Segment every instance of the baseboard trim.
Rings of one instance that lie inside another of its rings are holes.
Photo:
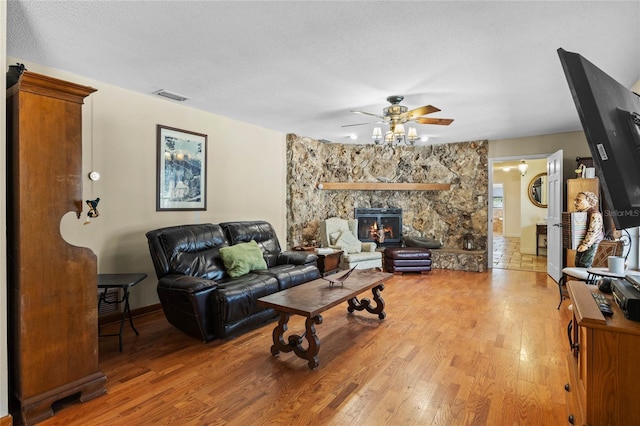
[[[157,304],[150,305],[130,310],[133,318],[139,317],[145,315],[159,311],[162,309],[161,304],[157,302]],[[112,323],[120,323],[122,316],[121,312],[116,313],[112,313],[104,316],[99,319],[101,325],[104,325]],[[2,423],[0,426],[4,426]]]

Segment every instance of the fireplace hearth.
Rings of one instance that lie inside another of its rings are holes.
[[[402,208],[355,208],[355,217],[358,221],[358,240],[365,242],[375,242],[381,247],[402,246]]]

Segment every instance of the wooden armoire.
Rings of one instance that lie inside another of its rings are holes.
[[[97,261],[92,249],[73,246],[64,240],[60,232],[61,217],[70,212],[76,212],[79,220],[82,210],[82,103],[96,89],[25,71],[15,85],[7,89],[7,229],[9,374],[10,410],[16,424],[33,424],[53,415],[52,404],[58,401],[77,399],[85,401],[104,394],[106,378],[98,366]]]

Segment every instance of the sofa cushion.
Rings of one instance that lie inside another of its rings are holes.
[[[217,289],[213,293],[213,298],[214,310],[218,319],[219,329],[217,331],[220,336],[224,336],[223,330],[220,327],[224,324],[229,324],[244,320],[246,318],[258,312],[266,309],[264,306],[258,305],[257,300],[262,297],[272,294],[279,291],[278,280],[273,276],[254,273],[249,273],[241,277],[235,278],[227,278],[219,281]]]
[[[361,242],[354,236],[350,230],[344,230],[340,235],[335,244],[335,246],[339,247],[346,251],[346,253],[361,253]]]
[[[305,264],[301,265],[287,264],[283,264],[274,266],[265,270],[253,271],[255,274],[272,276],[276,278],[279,286],[279,290],[283,290],[311,281],[320,277],[319,269],[313,264]]]
[[[202,224],[181,225],[157,229],[146,233],[150,251],[158,279],[168,274],[177,274],[186,275],[213,280],[222,279],[225,275],[224,265],[219,255],[219,249],[229,245],[222,228],[218,225],[206,223]]]
[[[220,248],[219,251],[228,274],[232,277],[238,277],[246,274],[253,270],[262,270],[267,269],[267,265],[262,255],[262,252],[255,241],[245,243],[241,243],[231,246]]]

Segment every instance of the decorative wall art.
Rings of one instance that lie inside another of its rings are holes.
[[[178,129],[157,124],[157,211],[206,210],[206,163],[207,135]]]

